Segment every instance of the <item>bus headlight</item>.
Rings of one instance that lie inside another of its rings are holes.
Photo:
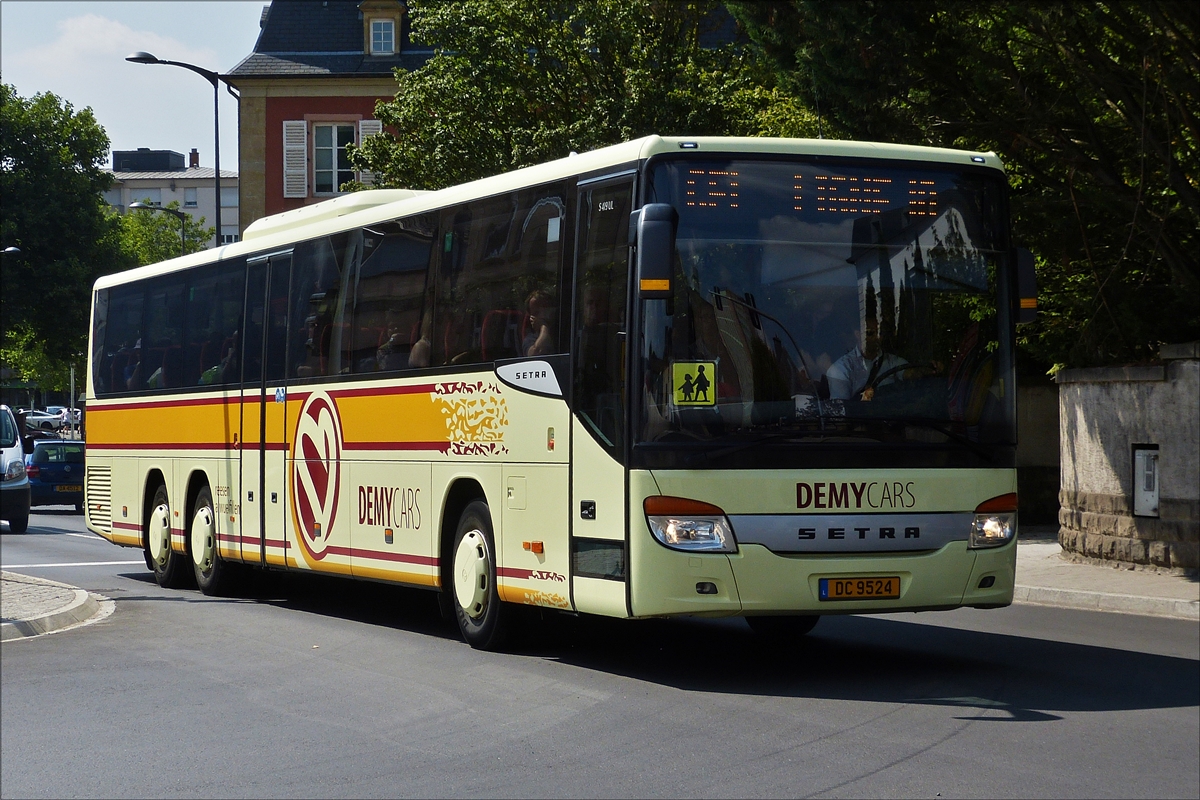
[[[672,549],[696,552],[737,552],[737,547],[731,524],[721,508],[686,498],[655,496],[644,500],[644,507],[649,527],[654,537],[662,544]]]
[[[1003,545],[1013,539],[1016,533],[1017,494],[1007,494],[990,499],[976,508],[969,539],[969,547],[973,549],[995,547]]]

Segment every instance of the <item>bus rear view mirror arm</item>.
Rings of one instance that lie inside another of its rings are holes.
[[[662,203],[651,203],[631,214],[630,233],[636,248],[636,271],[639,295],[643,299],[663,299],[673,297],[672,279],[676,233],[680,216],[671,205]]]
[[[1037,286],[1034,255],[1026,248],[1015,248],[1014,253],[1017,281],[1017,299],[1016,320],[1018,324],[1026,323],[1034,321],[1037,315]]]

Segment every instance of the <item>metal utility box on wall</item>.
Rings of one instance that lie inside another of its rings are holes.
[[[1159,472],[1158,468],[1159,448],[1157,444],[1133,444],[1133,478],[1132,482],[1133,494],[1133,516],[1148,517],[1159,517]]]

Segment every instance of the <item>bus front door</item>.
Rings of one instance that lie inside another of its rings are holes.
[[[573,330],[574,369],[571,474],[571,535],[573,600],[577,611],[627,617],[628,548],[626,539],[625,422],[625,379],[628,288],[628,228],[633,199],[633,177],[626,176],[579,185],[577,255],[575,264]]]
[[[241,456],[242,517],[241,555],[244,562],[266,566],[284,566],[291,562],[286,532],[287,502],[286,458],[288,453],[287,396],[285,374],[291,253],[282,253],[248,261],[242,361]]]

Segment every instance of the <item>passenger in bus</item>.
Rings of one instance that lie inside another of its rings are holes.
[[[432,327],[431,312],[426,310],[421,320],[418,339],[413,345],[408,355],[408,368],[423,368],[430,366],[431,348],[431,341],[430,332]]]
[[[129,362],[124,369],[123,377],[126,390],[134,390],[144,388],[145,384],[145,378],[143,371],[141,339],[138,339],[130,353]]]
[[[543,289],[538,289],[530,294],[526,303],[528,319],[520,353],[525,356],[545,355],[557,352],[556,336],[557,328],[557,302],[553,294]]]
[[[855,331],[856,346],[830,366],[826,373],[828,381],[830,398],[836,400],[859,399],[866,401],[873,399],[877,385],[885,385],[904,378],[908,370],[900,370],[886,374],[908,364],[906,360],[896,355],[884,353],[881,344],[878,321],[870,316],[864,322],[862,332]]]

